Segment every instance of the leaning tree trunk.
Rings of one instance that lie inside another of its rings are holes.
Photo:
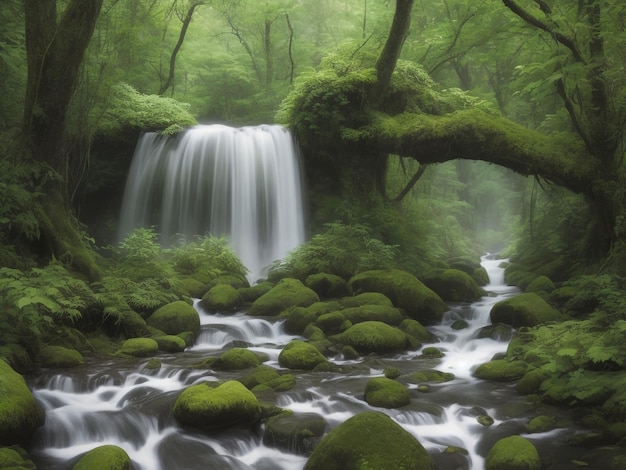
[[[68,185],[69,161],[64,144],[68,110],[77,86],[79,74],[84,55],[93,33],[103,0],[70,0],[61,18],[57,23],[57,0],[24,0],[26,44],[28,72],[23,129],[25,156],[48,166],[54,171],[55,176],[47,179],[44,186],[45,196],[34,212],[38,213],[42,244],[49,256],[63,260],[89,277],[94,279],[98,273],[92,253],[80,235],[77,222],[70,210]]]

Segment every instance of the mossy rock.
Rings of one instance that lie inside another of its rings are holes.
[[[263,384],[280,377],[279,372],[274,368],[268,365],[262,365],[257,366],[257,367],[239,380],[245,387],[251,390],[258,385]]]
[[[260,385],[254,387],[252,390],[256,394],[261,388],[266,389],[270,389],[276,392],[282,392],[287,391],[293,389],[296,385],[296,379],[294,375],[290,374],[283,374],[275,378],[267,381]]]
[[[400,310],[392,306],[378,305],[362,305],[364,306],[347,308],[341,311],[345,318],[354,324],[366,321],[378,321],[395,326],[399,325],[403,321],[404,316]]]
[[[490,318],[492,323],[504,323],[510,325],[515,328],[525,326],[532,327],[550,321],[559,320],[559,313],[554,309],[541,297],[535,293],[524,293],[494,304],[490,313]]]
[[[393,304],[387,296],[378,292],[364,292],[357,295],[341,299],[340,304],[342,309],[365,306],[366,305],[375,305],[393,307]]]
[[[306,470],[353,470],[378,469],[433,470],[433,463],[431,457],[417,439],[386,415],[380,412],[373,411],[358,414],[347,420],[328,433],[313,451],[304,468]]]
[[[218,284],[210,289],[201,299],[200,304],[207,312],[214,313],[233,313],[240,309],[243,305],[244,301],[239,291],[229,284]]]
[[[559,427],[559,421],[553,417],[542,415],[535,417],[529,421],[527,426],[529,433],[541,433],[550,431]]]
[[[526,363],[522,361],[514,361],[510,362],[502,359],[500,360],[494,360],[480,365],[473,373],[474,377],[487,380],[502,382],[509,382],[517,380],[524,376],[528,367]]]
[[[444,312],[449,309],[440,297],[410,273],[396,269],[390,270],[375,270],[363,272],[351,278],[348,285],[352,295],[364,292],[380,292],[387,296],[392,302],[394,306],[403,309],[407,315],[423,324],[435,324],[440,322]]]
[[[511,436],[500,440],[494,445],[487,456],[486,465],[486,470],[540,470],[542,465],[540,457],[534,445],[528,440],[519,436]]]
[[[406,386],[392,379],[384,377],[376,377],[368,380],[364,393],[364,400],[370,405],[389,409],[394,408],[398,408],[410,404],[411,400],[410,394]]]
[[[376,353],[385,353],[398,351],[406,349],[407,345],[407,338],[404,332],[397,328],[378,321],[369,321],[360,323],[354,325],[339,336],[340,343],[351,346],[361,353],[375,352]]]
[[[212,366],[217,369],[226,370],[240,370],[247,369],[259,366],[262,362],[258,355],[246,348],[233,348],[223,354],[214,362]]]
[[[422,355],[421,353],[420,358],[431,359],[441,358],[445,356],[445,353],[440,350],[439,348],[430,346],[432,347],[427,347],[422,350]]]
[[[319,364],[327,362],[327,359],[319,350],[309,343],[298,340],[293,340],[285,346],[279,355],[278,361],[280,366],[290,369],[295,369],[312,370]]]
[[[179,279],[174,286],[174,289],[180,294],[189,296],[195,298],[200,298],[210,289],[206,282],[203,282],[195,278],[190,276]]]
[[[422,278],[423,283],[439,295],[444,301],[475,301],[485,295],[484,291],[469,274],[457,269],[445,269],[441,270],[435,270],[430,272]]]
[[[305,329],[302,334],[303,336],[311,341],[320,341],[326,339],[326,335],[322,329],[310,323]]]
[[[153,313],[147,320],[148,325],[158,329],[169,335],[176,335],[180,333],[190,331],[197,336],[200,330],[200,322],[199,315],[193,307],[184,301],[176,301],[160,308]]]
[[[407,383],[417,384],[426,383],[440,383],[452,381],[455,377],[453,373],[439,371],[437,370],[432,369],[428,370],[422,370],[413,372],[409,374],[406,374],[400,377],[400,380]]]
[[[525,292],[532,292],[537,293],[544,292],[549,294],[555,290],[555,286],[553,282],[546,276],[538,276],[526,287]]]
[[[320,415],[313,413],[283,413],[272,417],[266,422],[265,431],[263,437],[263,444],[267,446],[282,449],[288,453],[306,455],[310,453],[320,438],[324,435],[327,425],[326,420]]]
[[[30,373],[34,371],[35,367],[33,360],[26,349],[22,346],[16,343],[8,343],[0,346],[0,361],[4,360],[6,362],[16,371],[22,374]]]
[[[141,337],[149,334],[149,329],[146,320],[138,313],[132,310],[124,310],[119,316],[119,322],[116,323],[115,329],[122,332],[127,337]]]
[[[16,372],[4,361],[0,360],[0,404],[0,446],[22,445],[28,444],[36,429],[44,423],[44,413],[37,403],[22,376]]]
[[[246,302],[251,303],[260,297],[271,290],[274,285],[273,283],[265,281],[249,287],[244,287],[237,289],[245,303]]]
[[[213,430],[237,425],[252,424],[259,420],[261,416],[261,408],[256,396],[241,383],[237,381],[228,381],[216,387],[206,383],[191,386],[187,388],[180,394],[173,407],[174,416],[181,424],[205,430]]]
[[[330,334],[340,333],[344,331],[352,325],[352,324],[341,311],[334,311],[336,312],[325,313],[321,315],[316,319],[315,324],[318,327],[327,335]]]
[[[131,461],[128,455],[122,448],[112,445],[105,445],[94,449],[88,452],[73,466],[73,470],[131,470]]]
[[[53,368],[72,368],[84,364],[84,359],[80,352],[60,346],[43,346],[40,351],[40,359],[42,367]]]
[[[306,307],[295,307],[291,309],[286,317],[284,325],[285,331],[290,334],[301,335],[309,324],[314,323],[320,315],[338,310],[336,304],[323,302],[316,302]]]
[[[481,267],[477,268],[470,274],[473,280],[480,286],[485,286],[489,284],[490,283],[490,279],[488,274],[485,268],[481,266]]]
[[[304,285],[315,291],[319,296],[320,298],[331,299],[337,299],[346,296],[348,292],[347,282],[341,277],[337,275],[324,273],[322,273],[309,275],[305,280]]]
[[[534,369],[529,371],[524,374],[516,385],[516,390],[520,393],[526,395],[536,393],[538,392],[542,383],[549,378],[551,374],[545,370],[539,369]]]
[[[432,335],[423,325],[416,320],[412,319],[405,319],[400,323],[399,327],[402,331],[420,341],[429,341]]]
[[[172,353],[183,352],[187,346],[186,341],[179,336],[171,335],[165,335],[161,336],[157,336],[153,338],[157,343],[159,350],[166,352]]]
[[[466,321],[462,319],[456,319],[450,326],[452,329],[457,331],[465,329],[469,327],[469,323]]]
[[[298,279],[286,278],[277,283],[271,290],[257,299],[252,305],[248,313],[249,315],[258,316],[276,316],[288,308],[298,306],[305,307],[320,301],[318,294],[311,289],[303,285]]]
[[[151,338],[132,338],[125,341],[115,354],[116,355],[123,355],[137,357],[145,357],[153,355],[157,353],[159,348],[157,341]]]
[[[36,466],[27,456],[26,452],[22,449],[18,447],[9,448],[8,446],[4,448],[0,448],[0,469],[15,470],[36,470]]]
[[[449,259],[446,262],[449,268],[461,271],[471,275],[475,270],[481,267],[480,258],[467,255],[469,256],[461,256]]]

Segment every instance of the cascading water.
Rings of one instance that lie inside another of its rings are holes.
[[[255,127],[233,128],[221,125],[202,125],[191,128],[175,138],[149,133],[144,134],[138,144],[126,184],[120,224],[120,240],[137,227],[156,227],[163,243],[167,243],[175,234],[228,236],[233,248],[250,272],[250,281],[256,281],[271,263],[281,258],[304,241],[304,228],[300,162],[293,139],[287,130],[279,126],[264,125]]]
[[[172,406],[179,392],[187,386],[205,381],[223,381],[242,377],[242,372],[205,370],[192,368],[209,355],[218,356],[231,347],[246,347],[268,354],[267,365],[279,368],[277,358],[282,347],[295,337],[285,333],[280,321],[271,322],[241,314],[230,316],[205,314],[197,303],[203,329],[195,344],[181,354],[159,356],[163,366],[157,371],[149,370],[144,362],[138,366],[125,362],[98,363],[69,371],[50,371],[33,384],[34,394],[46,409],[46,424],[38,433],[32,454],[40,470],[70,468],[83,452],[104,444],[117,445],[125,449],[139,470],[180,469],[251,469],[298,470],[303,468],[307,457],[267,446],[263,443],[262,428],[229,430],[208,434],[181,428],[172,415]],[[482,259],[493,282],[485,288],[493,294],[472,304],[454,304],[445,321],[429,330],[440,339],[435,345],[446,354],[442,359],[421,357],[421,349],[396,355],[368,356],[349,361],[340,356],[329,359],[344,368],[341,373],[297,373],[296,388],[278,394],[276,404],[297,413],[313,413],[323,416],[331,428],[358,413],[374,409],[363,400],[364,386],[370,378],[383,375],[384,368],[395,367],[403,374],[430,369],[453,373],[456,379],[443,383],[431,383],[428,394],[407,382],[412,396],[411,404],[399,409],[380,409],[418,438],[434,458],[438,468],[482,469],[488,449],[499,438],[524,432],[525,418],[511,416],[509,407],[517,405],[523,408],[525,400],[508,385],[479,380],[472,377],[473,368],[506,350],[509,337],[490,330],[489,311],[494,303],[516,293],[517,289],[497,283],[501,273],[500,261]],[[477,419],[481,414],[494,418],[493,426],[482,426]],[[557,448],[550,436],[531,436],[539,446],[542,437],[553,449]],[[456,330],[451,326],[460,318],[468,323],[466,329]],[[466,453],[456,454],[445,451],[452,447],[465,449]]]

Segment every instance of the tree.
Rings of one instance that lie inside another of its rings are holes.
[[[94,278],[98,276],[92,253],[85,245],[85,241],[79,234],[75,218],[71,215],[67,182],[69,170],[69,161],[64,141],[69,107],[78,83],[80,68],[104,0],[70,0],[57,22],[57,0],[24,0],[25,14],[26,49],[28,70],[22,134],[23,140],[24,156],[47,166],[53,170],[55,176],[47,179],[44,187],[45,195],[37,211],[41,233],[42,248],[50,255],[64,260],[89,277]]]

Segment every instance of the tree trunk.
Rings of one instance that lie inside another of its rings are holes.
[[[376,63],[377,85],[375,92],[374,99],[377,104],[381,103],[385,96],[390,84],[392,75],[394,71],[404,43],[408,35],[410,24],[411,14],[414,0],[396,0],[396,7],[392,24],[387,40],[381,53]]]
[[[93,253],[86,246],[78,230],[78,224],[70,210],[68,183],[68,160],[64,142],[68,110],[78,83],[79,72],[101,8],[103,0],[72,0],[68,3],[58,25],[56,14],[57,9],[56,0],[24,0],[26,41],[28,72],[23,128],[25,157],[46,164],[56,172],[56,176],[46,183],[46,194],[38,211],[42,243],[50,256],[67,261],[70,265],[92,278],[97,276]]]

